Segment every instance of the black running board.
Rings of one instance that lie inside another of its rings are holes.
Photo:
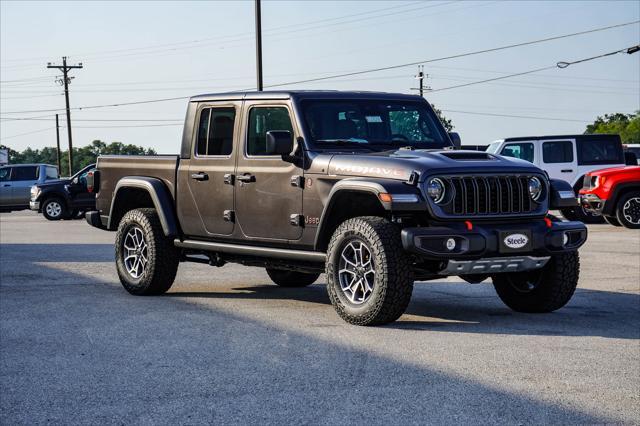
[[[182,241],[177,238],[174,242],[176,247],[213,252],[270,258],[286,260],[291,260],[324,263],[326,259],[326,254],[321,252],[284,249],[254,246],[202,241],[192,240],[186,240]]]

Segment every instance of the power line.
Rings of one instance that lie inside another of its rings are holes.
[[[134,48],[120,49],[100,51],[71,55],[76,57],[81,56],[86,59],[88,57],[99,57],[103,54],[130,52],[135,55],[144,54],[144,51],[151,50],[150,54],[174,50],[178,48],[189,48],[184,45],[197,44],[192,47],[202,47],[204,42],[219,41],[223,42],[226,39],[232,39],[229,41],[253,40],[253,32],[250,33],[240,33],[229,35],[212,37],[187,41]],[[320,23],[346,19],[352,17],[375,14],[393,9],[395,13],[388,13],[363,19],[369,19],[378,18],[401,13],[406,13],[421,9],[443,6],[455,2],[455,0],[437,4],[422,5],[416,8],[405,10],[398,10],[398,9],[410,7],[424,2],[418,1],[402,5],[398,5],[362,12],[335,17],[276,27],[265,30],[265,33],[272,33],[280,30],[298,27],[303,27],[298,30],[291,30],[274,34],[279,35],[290,32],[305,31],[316,28],[311,25]],[[21,62],[44,59],[41,57],[37,58],[27,58],[8,60],[4,62]],[[0,68],[23,68],[31,65],[26,65],[22,64],[5,66]],[[359,21],[357,20],[339,22],[328,25],[340,25]],[[114,55],[107,57],[111,59],[129,55]]]
[[[582,120],[559,118],[533,116],[512,115],[508,114],[489,113],[481,112],[465,111],[457,110],[449,110],[443,109],[440,111],[451,113],[459,113],[466,114],[487,116],[502,117],[513,118],[528,119],[532,119],[552,121],[577,122],[581,123],[590,122],[594,120]]]
[[[421,64],[452,59],[513,48],[533,44],[601,31],[613,28],[635,24],[640,21],[631,22],[604,27],[568,34],[493,48],[470,52],[433,59],[427,59],[422,61],[364,70],[309,79],[290,82],[267,85],[265,87],[270,88],[320,81],[387,70],[394,69]],[[88,106],[72,108],[76,110],[101,108],[153,103],[188,99],[191,96],[175,97],[109,104]],[[484,81],[468,83],[463,86],[478,84],[484,82],[537,72],[543,70],[555,68],[556,66],[527,71]],[[61,111],[58,109],[44,109],[42,110],[32,110],[3,112],[6,114],[14,114]],[[568,63],[569,65],[599,58],[613,54],[611,53]],[[615,53],[632,50],[632,48],[616,51]],[[250,89],[238,89],[241,91]],[[444,90],[449,88],[437,89]],[[557,62],[560,64],[565,62]]]
[[[500,80],[534,73],[546,70],[558,68],[563,69],[571,65],[581,63],[614,55],[620,53],[633,53],[638,50],[633,50],[636,46],[633,47],[622,49],[591,57],[571,62],[557,62],[557,64],[553,66],[544,67],[526,71],[493,78],[476,81],[442,88],[433,90],[430,92],[435,92],[453,89]]]
[[[631,25],[639,23],[640,19],[635,21],[598,28],[541,39],[535,40],[492,48],[469,52],[437,58],[418,61],[358,71],[348,73],[338,74],[293,82],[284,83],[268,86],[271,87],[277,87],[285,85],[297,84],[330,79],[388,70],[447,60],[487,53],[535,44],[581,35],[603,31],[610,29]]]
[[[37,130],[19,134],[9,136],[0,138],[0,140],[2,140],[14,138],[27,135],[38,133],[51,130],[55,128],[53,127],[47,127],[49,128],[41,129]]]

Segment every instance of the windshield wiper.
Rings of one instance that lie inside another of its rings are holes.
[[[369,144],[369,141],[365,139],[355,138],[338,138],[334,139],[320,139],[315,141],[315,142],[322,143],[328,143],[341,145],[354,144]]]

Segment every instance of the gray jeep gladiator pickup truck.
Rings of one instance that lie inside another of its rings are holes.
[[[529,162],[483,152],[455,150],[461,141],[456,133],[447,133],[427,101],[417,96],[383,93],[320,91],[230,93],[195,96],[188,103],[179,156],[100,156],[88,186],[97,191],[96,211],[88,212],[85,219],[95,227],[115,231],[116,267],[125,290],[136,295],[164,294],[173,284],[179,262],[200,262],[219,267],[230,261],[264,268],[275,283],[288,288],[311,285],[325,271],[328,294],[337,313],[348,323],[362,325],[385,324],[400,318],[409,303],[414,281],[439,279],[454,275],[472,283],[491,278],[498,295],[508,307],[521,312],[549,312],[563,307],[573,295],[579,276],[578,248],[586,241],[587,231],[582,222],[562,222],[547,214],[549,210],[578,205],[571,186],[564,181],[550,180],[544,172]]]

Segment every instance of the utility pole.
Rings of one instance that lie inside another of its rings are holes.
[[[430,86],[424,86],[424,79],[429,76],[428,75],[424,73],[424,66],[419,64],[418,69],[418,73],[415,77],[419,82],[419,87],[417,88],[411,88],[411,90],[419,90],[419,93],[422,98],[424,95],[424,90],[431,90]]]
[[[66,116],[68,137],[69,149],[68,153],[69,171],[70,177],[73,173],[73,154],[72,135],[70,111],[68,85],[73,77],[69,77],[68,74],[69,70],[74,69],[79,69],[83,68],[82,62],[76,65],[67,65],[67,56],[62,57],[63,63],[62,65],[55,65],[51,63],[47,63],[47,68],[54,68],[62,71],[63,75],[62,79],[57,81],[64,85],[66,108]]]
[[[262,62],[262,48],[261,25],[261,0],[255,0],[255,20],[256,42],[256,57],[257,79],[257,91],[263,91],[263,85]]]
[[[59,124],[59,114],[55,114],[56,128],[56,132],[57,152],[56,150],[57,156],[57,160],[58,172],[60,175],[62,171],[61,168],[61,156],[60,145]]]

